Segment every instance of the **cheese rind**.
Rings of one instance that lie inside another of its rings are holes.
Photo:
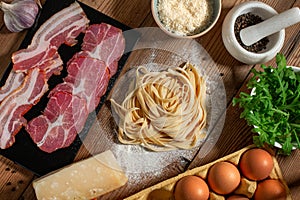
[[[116,189],[124,185],[128,180],[111,151],[107,151],[87,159],[78,162],[70,165],[59,170],[55,172],[45,176],[33,182],[33,186],[38,200],[66,200],[70,199],[74,200],[81,199],[92,199]]]

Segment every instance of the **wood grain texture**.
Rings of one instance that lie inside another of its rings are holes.
[[[216,33],[212,36],[210,32],[208,34],[200,38],[199,41],[205,48],[209,53],[218,65],[219,69],[226,68],[220,73],[224,73],[223,79],[225,87],[227,94],[228,105],[227,112],[226,121],[231,118],[237,120],[238,117],[241,111],[236,116],[232,111],[231,104],[232,98],[242,91],[246,92],[250,92],[246,90],[246,85],[250,77],[249,70],[253,67],[259,67],[259,65],[253,66],[248,66],[239,62],[234,59],[229,55],[221,41],[214,41],[214,35],[218,35]],[[299,58],[299,37],[300,23],[291,27],[287,28],[286,32],[285,41],[286,41],[281,51],[287,58],[289,65],[299,65],[299,60],[296,58]],[[235,134],[233,131],[232,126],[225,123],[221,138],[224,134],[226,138],[229,135],[237,136],[239,133],[242,134],[239,129]],[[272,1],[268,3],[277,10],[281,9],[286,10],[294,4],[290,3],[281,3]],[[276,66],[275,59],[274,59],[264,64]],[[239,128],[243,128],[247,124],[240,124],[237,122],[232,123],[234,124],[238,123],[239,124],[234,127]],[[226,153],[225,147],[227,149],[229,144],[222,145]],[[230,4],[225,1],[222,4],[227,6]],[[195,165],[196,159],[191,165]],[[221,26],[217,24],[215,28]],[[226,132],[226,127],[230,128]],[[222,22],[222,15],[220,20]],[[249,128],[246,132],[251,130]],[[247,143],[246,144],[240,147],[244,147]],[[224,152],[221,149],[220,152]],[[218,49],[222,49],[221,51]]]
[[[239,62],[232,57],[226,50],[223,44],[221,36],[221,31],[222,23],[226,15],[233,6],[245,1],[246,0],[223,0],[221,16],[213,29],[203,36],[196,39],[206,50],[210,55],[217,67],[219,75],[223,80],[226,91],[226,98],[227,106],[225,123],[221,135],[214,148],[204,157],[200,155],[196,155],[192,161],[183,160],[179,160],[171,165],[166,167],[158,173],[144,173],[131,178],[131,182],[117,190],[102,196],[98,199],[121,199],[168,178],[172,177],[188,169],[203,165],[236,151],[252,143],[252,136],[251,127],[247,126],[246,122],[239,117],[241,110],[237,107],[233,107],[231,103],[233,97],[237,97],[241,91],[248,91],[246,87],[247,82],[251,76],[249,70],[254,67],[260,67],[257,65],[247,65]],[[100,11],[132,28],[145,27],[157,27],[150,10],[150,0],[80,0],[82,2]],[[36,177],[29,171],[5,158],[0,155],[0,199],[6,200],[22,199],[27,200],[35,200],[35,195],[31,183]],[[77,161],[88,157],[95,153],[99,153],[110,147],[111,143],[99,140],[98,136],[102,134],[112,134],[112,130],[116,128],[111,115],[109,104],[105,104],[97,116],[100,122],[95,122],[91,128],[90,133],[85,139],[86,146],[82,146],[74,161]],[[290,157],[282,156],[276,156],[283,173],[283,175],[288,184],[292,194],[293,199],[300,199],[300,150],[295,150]],[[12,52],[17,50],[27,31],[19,33],[10,33],[3,24],[2,12],[0,12],[1,16],[0,21],[0,78],[10,62]],[[300,66],[300,50],[299,46],[300,40],[300,24],[286,28],[286,37],[282,52],[287,56],[289,65]],[[296,6],[300,7],[300,0],[288,0],[284,1],[262,0],[280,12]],[[133,52],[127,62],[142,61],[146,52]],[[126,65],[121,73],[123,73],[132,66]],[[266,64],[275,65],[274,59]],[[159,59],[164,59],[164,55],[160,55]]]
[[[3,200],[9,200],[18,199],[26,188],[30,185],[33,178],[33,174],[31,172],[20,166],[7,159],[2,156],[0,156],[0,170],[1,174],[0,191],[0,199]]]
[[[24,31],[20,33],[10,33],[4,25],[2,25],[0,31],[0,42],[1,46],[0,53],[0,77],[2,77],[7,67],[10,63],[11,61],[11,57],[12,53],[16,51],[19,47],[25,36],[26,32],[27,31]]]
[[[229,106],[227,109],[225,125],[221,135],[214,149],[203,159],[198,159],[202,155],[197,155],[189,167],[190,168],[205,164],[223,156],[233,152],[246,146],[250,143],[252,143],[252,138],[253,134],[251,131],[251,127],[247,126],[245,120],[239,118],[242,110],[237,107],[233,107],[229,101]],[[285,43],[281,51],[288,59],[288,64],[299,66],[299,36],[300,24],[299,24],[286,28]],[[293,161],[290,157],[282,156],[277,156],[278,161],[283,172],[284,177],[292,191],[292,199],[300,199],[300,191],[299,178],[294,178],[299,176],[300,170],[293,169],[297,175],[291,178],[290,172]],[[249,70],[249,65],[248,68],[244,74],[242,70],[237,71],[241,74],[236,75],[241,79],[244,77],[244,81],[231,84],[227,84],[226,78],[224,82],[227,94],[231,91],[233,96],[229,96],[230,101],[242,91],[244,92],[248,92],[246,85],[252,74],[248,74]],[[277,2],[271,1],[267,3],[273,7],[279,12],[286,10],[294,6],[299,6],[299,1],[295,2]],[[266,64],[275,66],[275,60],[273,59]],[[293,152],[295,157],[299,156],[299,149]],[[224,73],[233,79],[233,77],[228,71]],[[210,44],[211,46],[217,50],[217,45]],[[236,86],[237,91],[229,87],[231,86]],[[235,66],[231,64],[225,64],[225,66]],[[230,5],[224,1],[223,5]],[[211,54],[214,55],[214,50]],[[260,67],[257,65],[253,67]],[[241,89],[239,89],[241,85]]]
[[[138,28],[144,20],[146,16],[150,13],[150,0],[131,0],[133,1],[125,0],[122,1],[118,0],[108,0],[110,1],[102,0],[79,0],[82,2],[88,5],[93,8],[94,8],[123,23],[132,28]]]

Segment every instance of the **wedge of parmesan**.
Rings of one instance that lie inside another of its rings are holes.
[[[33,186],[38,200],[66,200],[70,199],[75,200],[80,199],[92,199],[99,196],[114,190],[124,185],[128,180],[125,174],[122,170],[112,152],[108,150],[90,158],[77,162],[38,179],[33,182]]]

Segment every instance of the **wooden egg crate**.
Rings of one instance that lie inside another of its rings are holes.
[[[207,176],[209,168],[216,163],[221,161],[225,161],[233,163],[234,165],[238,167],[239,161],[242,154],[246,151],[256,146],[251,145],[233,153],[212,162],[202,166],[189,170],[174,177],[161,182],[157,184],[143,190],[125,199],[126,200],[163,200],[174,200],[174,191],[176,183],[182,178],[189,175],[194,175],[200,177],[207,182]],[[250,199],[252,198],[257,187],[257,181],[253,181],[246,178],[241,175],[241,180],[238,188],[234,190],[232,194],[239,194],[247,197]],[[279,179],[284,186],[286,190],[287,196],[287,200],[292,200],[288,186],[283,178],[281,170],[275,157],[274,158],[274,153],[267,149],[266,150],[271,154],[273,158],[274,166],[268,178],[266,179]],[[214,193],[210,188],[210,193],[209,200],[225,200],[226,198],[225,196]]]

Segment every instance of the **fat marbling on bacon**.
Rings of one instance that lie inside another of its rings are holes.
[[[68,63],[67,69],[68,75],[64,78],[64,82],[56,86],[49,94],[50,99],[47,105],[45,112],[41,115],[29,122],[26,128],[31,137],[41,150],[50,153],[58,149],[66,147],[71,144],[70,141],[75,139],[74,132],[78,133],[82,130],[90,112],[93,112],[100,101],[101,96],[106,92],[109,80],[116,71],[118,65],[118,61],[122,55],[125,48],[125,41],[121,30],[108,24],[102,23],[89,26],[83,40],[82,51],[74,55],[72,59]],[[63,95],[73,99],[78,99],[82,100],[80,106],[72,104],[69,108],[62,111],[57,109],[57,102],[60,97],[57,95]],[[77,124],[76,128],[66,128],[65,124],[68,124],[68,127],[73,127]],[[73,111],[74,119],[72,119],[72,112]],[[76,116],[80,116],[79,120]],[[112,65],[115,68],[111,69]]]
[[[44,23],[40,27],[35,34],[30,45],[26,48],[13,53],[12,60],[14,64],[13,69],[18,72],[21,71],[25,71],[31,68],[37,67],[43,69],[50,65],[51,65],[59,47],[64,43],[71,46],[77,43],[76,38],[80,33],[85,31],[89,23],[89,21],[79,4],[76,2],[70,5],[52,16]]]
[[[9,74],[9,75],[7,79],[6,80],[5,85],[0,88],[0,104],[5,98],[19,87],[21,86],[24,80],[25,74],[26,73],[17,73],[13,71]]]
[[[75,2],[68,7],[55,14],[42,25],[35,34],[30,45],[25,49],[20,50],[14,53],[12,57],[13,63],[13,68],[4,86],[0,90],[0,148],[7,148],[13,144],[15,140],[14,136],[18,133],[21,128],[26,125],[27,121],[23,116],[34,105],[38,102],[43,95],[47,92],[48,88],[47,81],[53,74],[58,75],[62,71],[63,62],[57,51],[60,45],[64,43],[68,45],[74,45],[76,42],[76,38],[80,33],[85,31],[88,26],[89,21],[79,4]],[[32,87],[27,86],[34,83],[35,80],[37,84]]]
[[[29,70],[27,75],[19,88],[13,92],[1,102],[0,107],[1,112],[0,119],[0,148],[5,149],[12,145],[15,141],[15,136],[26,122],[26,120],[23,116],[31,107],[37,103],[42,96],[48,89],[48,85],[45,78],[46,74],[45,73],[41,73],[39,69],[35,68],[36,69]]]
[[[27,120],[23,116],[35,105],[39,102],[41,98],[48,90],[48,79],[52,74],[59,73],[62,65],[62,61],[59,57],[55,62],[53,62],[51,66],[48,66],[47,71],[43,71],[38,68],[34,68],[27,71],[27,74],[20,72],[15,72],[11,71],[6,83],[0,90],[0,132],[0,148],[4,149],[10,147],[15,141],[14,136],[19,132],[21,128],[27,124]]]
[[[24,81],[24,78],[28,75],[24,72],[15,72],[13,69],[9,74],[4,85],[0,88],[0,105],[3,100],[4,99],[10,96],[10,94],[11,94],[21,86]],[[53,59],[53,62],[44,69],[46,70],[44,70],[46,74],[45,79],[48,80],[53,74],[58,75],[60,74],[63,67],[63,63],[58,53],[56,53]],[[1,116],[1,112],[0,114]]]

